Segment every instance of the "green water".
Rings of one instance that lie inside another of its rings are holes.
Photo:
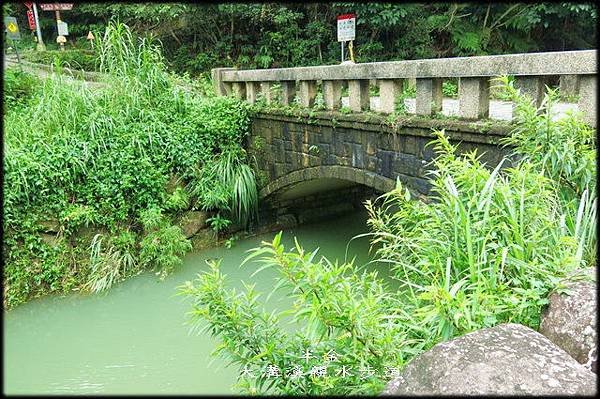
[[[177,287],[207,268],[205,258],[222,258],[222,271],[229,276],[230,287],[242,287],[241,281],[255,282],[258,291],[268,292],[272,289],[274,272],[266,269],[250,279],[254,266],[238,267],[247,250],[256,246],[263,240],[271,240],[273,233],[238,241],[232,249],[217,248],[187,255],[182,266],[162,282],[151,273],[142,274],[117,285],[104,294],[94,295],[73,295],[66,297],[48,297],[30,302],[4,314],[4,393],[12,394],[230,394],[238,372],[235,366],[225,367],[226,362],[209,356],[217,341],[206,335],[190,334],[186,314],[190,309],[190,299],[174,295]],[[284,234],[284,242],[289,248],[295,235],[306,250],[320,247],[320,253],[332,259],[344,259],[349,240],[354,236],[367,231],[366,213],[360,212],[337,219],[287,230]],[[356,256],[358,265],[369,261],[367,238],[361,238],[351,242],[348,248],[349,257]],[[283,307],[290,299],[273,294],[268,307]]]

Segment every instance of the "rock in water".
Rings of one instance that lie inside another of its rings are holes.
[[[549,299],[549,304],[541,316],[540,332],[556,345],[563,349],[579,362],[585,364],[590,360],[587,356],[593,353],[592,360],[596,357],[595,349],[597,336],[596,323],[596,282],[580,281],[567,284],[568,293],[553,293]],[[592,369],[596,373],[596,361],[594,360],[589,363]]]
[[[206,226],[206,222],[208,218],[207,213],[202,211],[187,211],[180,218],[178,223],[182,230],[182,231],[186,238],[190,238],[196,234],[202,229]]]
[[[388,384],[382,395],[594,395],[596,391],[596,375],[577,362],[568,354],[537,332],[523,325],[510,323],[476,331],[446,342],[441,343],[413,359],[398,377]]]

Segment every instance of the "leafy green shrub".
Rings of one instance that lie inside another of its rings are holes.
[[[9,287],[6,292],[11,306],[37,295],[79,285],[84,288],[100,290],[143,266],[171,270],[189,246],[181,240],[181,232],[164,224],[155,230],[144,227],[140,216],[146,209],[159,209],[166,221],[197,200],[181,190],[168,195],[165,190],[171,174],[180,176],[185,184],[195,184],[196,172],[214,161],[215,155],[238,149],[248,132],[250,116],[246,104],[231,98],[204,98],[177,85],[179,79],[166,72],[158,47],[150,41],[134,39],[125,26],[111,24],[98,44],[101,71],[111,76],[109,86],[91,89],[86,86],[73,84],[59,76],[41,81],[38,89],[23,107],[5,112],[4,203],[4,254],[6,262],[5,277]],[[243,160],[235,160],[235,174],[227,186],[228,205],[238,213],[250,210],[253,192],[243,191],[252,187],[253,176],[242,164]],[[40,220],[59,219],[65,240],[79,243],[75,248],[64,245],[52,246],[40,241]],[[124,230],[135,234],[137,245],[125,251],[135,260],[131,263],[123,251],[116,248],[112,238]],[[47,275],[47,284],[31,284],[32,279],[42,274],[34,272],[35,264],[57,271]],[[95,240],[78,232],[85,225],[103,234]],[[13,82],[11,87],[21,87]]]
[[[373,273],[355,273],[353,263],[335,264],[323,258],[317,259],[317,251],[305,252],[298,244],[290,251],[284,250],[279,232],[271,243],[263,242],[262,246],[253,250],[244,263],[257,258],[261,265],[253,275],[267,268],[274,268],[278,273],[278,282],[272,291],[283,290],[294,300],[293,308],[283,312],[268,313],[259,310],[257,302],[259,294],[248,284],[244,293],[225,289],[225,276],[220,273],[218,263],[209,263],[212,269],[202,274],[194,284],[189,282],[180,288],[180,293],[193,297],[192,319],[198,328],[205,320],[204,330],[223,340],[216,353],[245,369],[237,385],[246,393],[297,394],[366,394],[379,391],[384,383],[380,375],[403,364],[402,353],[393,338],[400,338],[393,322],[398,312],[387,314],[397,302],[390,293],[385,292],[384,283]],[[289,332],[282,327],[284,322],[295,322],[293,331]],[[320,377],[318,373],[325,367],[329,369],[328,377]],[[282,373],[277,379],[268,373]],[[365,375],[358,374],[364,369]]]
[[[161,213],[160,208],[150,208],[142,213],[141,218],[146,234],[140,244],[140,263],[147,267],[154,267],[163,278],[169,273],[173,271],[176,266],[182,263],[181,257],[187,252],[192,249],[192,244],[188,241],[179,227],[171,225],[168,221]]]
[[[455,78],[452,80],[447,80],[443,81],[442,86],[442,93],[444,97],[455,98],[459,97],[458,96],[458,84]]]
[[[135,247],[135,235],[127,231],[125,231],[116,236],[108,238],[108,243],[103,249],[103,242],[105,238],[102,234],[95,235],[92,241],[90,259],[91,271],[88,282],[83,286],[93,292],[98,292],[109,288],[122,277],[132,273],[137,267]]]
[[[72,69],[91,71],[97,71],[99,61],[98,56],[94,51],[86,50],[69,50],[65,51],[55,50],[50,50],[46,51],[32,51],[24,53],[24,59],[30,62],[51,65],[58,59],[61,64]]]
[[[564,118],[555,119],[553,107],[560,98],[557,90],[549,88],[539,110],[534,106],[531,98],[520,95],[513,82],[504,77],[498,80],[508,98],[515,103],[513,122],[516,126],[511,136],[502,141],[506,144],[514,146],[514,153],[525,160],[533,163],[539,168],[547,173],[549,177],[558,182],[568,191],[564,195],[579,196],[586,190],[595,191],[596,174],[595,163],[595,131],[587,125],[575,114],[571,112]]]
[[[3,95],[4,103],[4,111],[5,113],[10,111],[17,106],[24,106],[30,101],[37,90],[40,83],[38,78],[28,73],[23,72],[15,68],[9,68],[4,71],[4,91]]]

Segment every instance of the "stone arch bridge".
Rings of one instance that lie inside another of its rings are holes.
[[[486,164],[493,168],[511,150],[500,145],[500,139],[511,133],[512,103],[495,100],[491,79],[500,75],[512,75],[516,86],[539,106],[542,102],[545,85],[558,85],[564,101],[557,105],[556,111],[559,115],[569,109],[579,110],[589,125],[596,127],[596,50],[490,56],[257,70],[213,69],[213,80],[217,94],[235,96],[251,103],[261,102],[265,105],[253,116],[251,133],[247,145],[250,155],[256,160],[264,215],[275,214],[282,225],[318,219],[325,213],[314,209],[319,208],[327,213],[339,213],[359,204],[367,196],[392,190],[397,178],[417,196],[426,196],[431,188],[426,178],[430,162],[435,155],[430,143],[433,138],[432,131],[444,129],[451,142],[457,144],[460,152],[476,149]],[[457,99],[443,97],[442,82],[449,79],[458,81]],[[412,87],[415,99],[405,99],[399,96],[406,87]],[[407,113],[391,115],[400,101]]]

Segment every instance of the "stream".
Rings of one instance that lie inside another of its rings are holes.
[[[208,270],[205,260],[211,258],[222,258],[221,271],[227,275],[228,287],[242,288],[242,281],[256,283],[256,291],[268,293],[274,285],[275,270],[267,269],[250,278],[258,264],[252,263],[239,267],[248,249],[258,246],[262,240],[272,240],[274,232],[237,241],[231,249],[221,247],[188,254],[184,259],[183,265],[161,282],[152,272],[146,272],[116,285],[104,293],[92,295],[73,294],[65,297],[49,296],[31,301],[4,314],[4,394],[235,394],[233,387],[238,374],[237,365],[226,367],[227,361],[209,356],[219,342],[206,334],[190,333],[187,312],[191,310],[191,299],[176,294],[178,287],[186,281],[195,279],[199,272]],[[319,253],[331,259],[343,260],[350,240],[354,236],[368,231],[366,212],[357,212],[340,218],[286,230],[282,240],[288,250],[292,246],[294,235],[306,250],[320,247]],[[348,258],[356,257],[356,264],[361,265],[370,260],[368,239],[363,237],[351,241],[348,247]],[[292,301],[279,291],[269,299],[267,310],[275,308],[282,310]],[[370,269],[383,267],[371,263]]]

